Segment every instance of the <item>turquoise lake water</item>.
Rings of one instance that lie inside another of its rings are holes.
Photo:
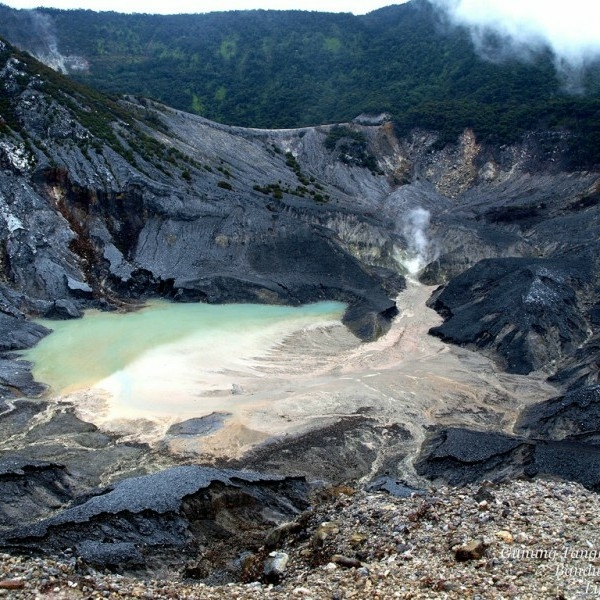
[[[346,306],[337,302],[324,302],[298,307],[245,304],[214,305],[200,304],[181,304],[156,301],[139,310],[127,313],[110,313],[89,310],[82,319],[62,321],[37,321],[54,331],[23,356],[34,363],[33,374],[36,379],[50,386],[52,393],[63,394],[89,387],[104,381],[111,394],[125,396],[141,406],[152,389],[159,393],[164,389],[175,388],[180,380],[189,382],[191,376],[201,390],[203,375],[245,368],[254,357],[263,355],[288,335],[301,329],[340,320]]]

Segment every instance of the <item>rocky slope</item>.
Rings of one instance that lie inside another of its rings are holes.
[[[71,549],[53,558],[0,555],[0,593],[15,599],[50,597],[69,599],[90,598],[204,599],[215,598],[312,598],[316,599],[385,598],[417,599],[508,598],[573,600],[594,597],[598,590],[598,507],[594,494],[574,483],[534,481],[499,485],[471,485],[460,488],[444,487],[398,497],[383,493],[358,491],[348,487],[338,488],[327,497],[315,501],[310,509],[287,523],[264,532],[252,552],[240,553],[227,563],[229,577],[235,573],[242,582],[214,586],[203,581],[203,563],[209,552],[180,571],[161,572],[161,577],[136,579],[130,570],[121,575],[99,567],[92,553],[79,556]]]
[[[392,297],[403,285],[394,268],[393,247],[401,242],[372,209],[371,204],[390,190],[385,176],[337,162],[322,145],[328,129],[269,132],[232,129],[156,105],[131,102],[110,106],[50,71],[35,71],[41,66],[2,43],[3,128],[1,151],[2,170],[3,262],[5,313],[16,319],[25,313],[68,318],[79,315],[82,307],[115,307],[128,300],[157,294],[187,301],[227,302],[239,300],[295,304],[327,298],[346,300],[351,307],[346,318],[348,325],[363,339],[377,338],[395,312]],[[32,343],[15,337],[10,350]],[[40,329],[27,329],[29,336],[41,335]]]
[[[492,357],[506,372],[543,374],[558,385],[557,397],[541,407],[529,407],[522,419],[535,420],[533,414],[544,414],[545,427],[525,427],[518,423],[510,440],[492,432],[464,432],[441,429],[432,433],[419,469],[424,475],[470,480],[512,464],[515,473],[550,473],[597,488],[598,476],[593,420],[588,422],[588,415],[593,414],[598,379],[597,356],[598,255],[599,183],[596,171],[564,172],[565,157],[556,150],[543,165],[534,151],[537,137],[532,135],[526,142],[511,174],[497,170],[508,150],[496,150],[497,160],[485,161],[485,151],[474,147],[483,180],[472,179],[467,189],[462,181],[450,181],[449,193],[456,193],[460,208],[439,215],[443,238],[441,254],[425,268],[424,280],[448,282],[430,298],[430,305],[446,319],[442,325],[431,329],[431,333],[453,343],[480,351]],[[472,443],[485,450],[478,456],[468,457],[456,449]],[[589,437],[571,435],[582,420],[589,424]],[[463,144],[462,157],[464,167],[472,163],[466,151],[470,144]]]

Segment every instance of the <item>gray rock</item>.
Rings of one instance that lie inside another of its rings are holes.
[[[0,347],[1,352],[26,349],[32,346],[51,331],[46,328],[27,320],[13,317],[3,313],[0,313]]]
[[[72,301],[65,299],[58,299],[52,303],[51,307],[44,313],[44,317],[51,319],[63,319],[80,318],[83,314]]]
[[[68,289],[76,295],[87,295],[92,294],[93,290],[87,283],[75,279],[67,276],[66,278],[67,284]]]
[[[280,581],[285,572],[289,560],[289,556],[287,553],[279,551],[272,551],[264,562],[264,575],[267,581],[273,582],[275,583]]]
[[[46,390],[46,386],[35,382],[30,371],[31,365],[28,361],[13,359],[0,358],[0,400],[8,400],[18,398],[25,396],[33,398],[41,396]]]
[[[112,543],[107,543],[85,540],[76,545],[76,552],[84,561],[92,565],[102,567],[140,566],[144,564],[144,559],[141,553],[133,543],[122,542]]]
[[[197,418],[193,418],[173,425],[167,430],[166,435],[171,436],[199,436],[208,435],[222,428],[224,421],[231,414],[224,412],[216,412],[205,416]]]
[[[385,491],[394,496],[404,498],[412,496],[413,494],[424,495],[425,492],[396,479],[389,476],[382,476],[373,480],[366,486],[366,490],[371,492],[376,491]]]

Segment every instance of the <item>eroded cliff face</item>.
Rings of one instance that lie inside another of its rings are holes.
[[[329,298],[346,301],[352,308],[345,321],[360,337],[371,340],[385,331],[394,312],[394,297],[403,284],[396,274],[392,248],[400,242],[373,208],[390,187],[383,175],[337,161],[322,146],[328,130],[248,131],[223,126],[148,103],[126,102],[107,116],[89,98],[71,89],[61,90],[32,71],[32,66],[4,45],[2,79],[11,119],[4,124],[0,153],[3,170],[0,185],[4,247],[3,266],[7,286],[24,295],[27,313],[51,316],[78,316],[85,306],[114,307],[130,300],[159,294],[180,300],[217,302],[248,301],[295,304]]]

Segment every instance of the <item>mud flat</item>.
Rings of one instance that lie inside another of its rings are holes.
[[[389,463],[389,470],[413,478],[412,461],[424,439],[426,429],[433,426],[460,426],[483,430],[511,432],[516,416],[524,407],[556,395],[556,390],[546,382],[544,373],[527,377],[500,372],[491,360],[428,335],[428,330],[440,323],[440,317],[425,304],[433,289],[413,282],[396,300],[400,313],[387,334],[375,342],[362,343],[343,326],[333,310],[317,318],[315,313],[285,320],[286,325],[265,323],[251,336],[235,330],[230,341],[220,339],[218,344],[192,335],[158,346],[132,361],[126,371],[118,371],[85,388],[53,398],[55,405],[73,406],[77,417],[129,442],[143,442],[166,451],[177,459],[210,461],[242,460],[244,456],[253,456],[260,466],[283,472],[287,463],[293,471],[316,475],[301,465],[300,448],[289,448],[278,463],[260,461],[261,449],[279,449],[315,431],[329,431],[342,438],[335,443],[368,456],[355,474],[365,478],[377,475]],[[322,448],[329,446],[326,438],[320,438]],[[350,434],[358,426],[362,427],[360,434]],[[345,453],[337,449],[342,461]]]

